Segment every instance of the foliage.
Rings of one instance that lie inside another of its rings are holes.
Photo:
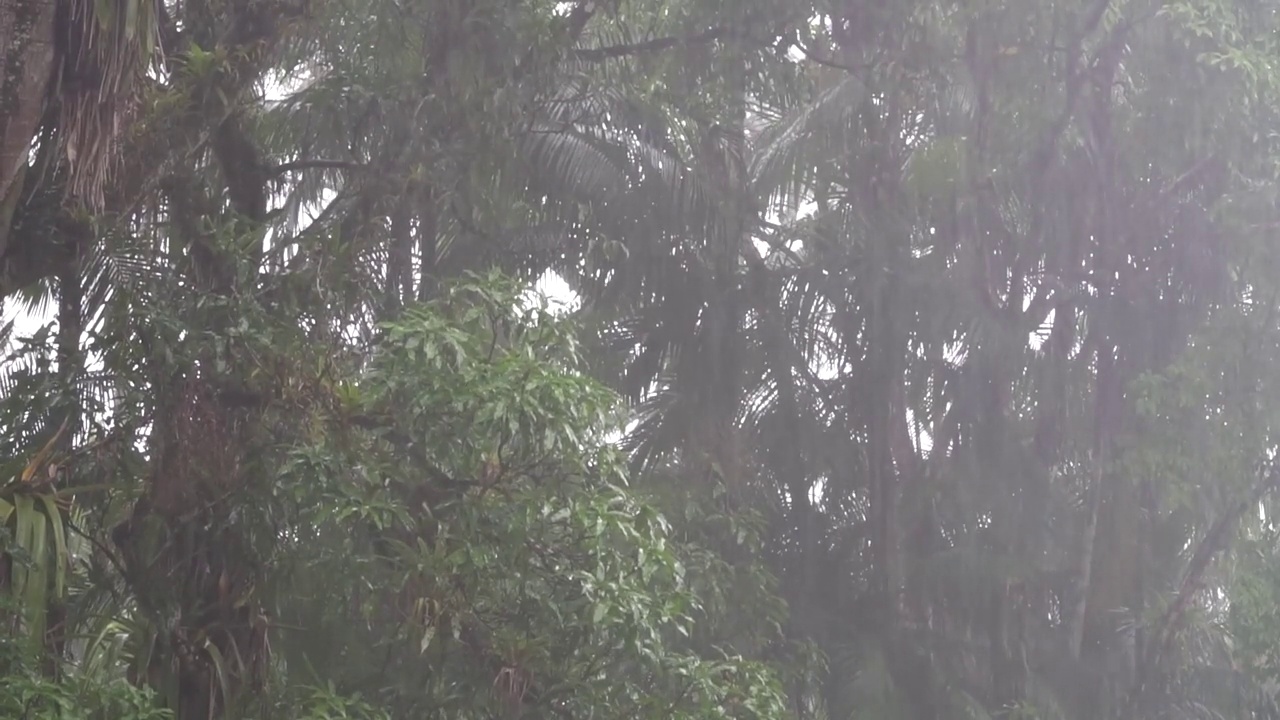
[[[400,713],[480,718],[525,704],[562,713],[616,717],[778,717],[782,702],[766,667],[729,655],[702,657],[680,648],[702,600],[691,589],[683,561],[688,550],[671,536],[669,522],[626,489],[618,453],[603,442],[616,404],[611,393],[578,373],[576,343],[569,324],[541,310],[521,310],[518,285],[491,281],[453,287],[428,308],[409,308],[388,326],[359,382],[338,392],[370,434],[327,459],[325,447],[302,448],[288,473],[298,485],[324,478],[323,464],[352,479],[333,486],[342,496],[325,498],[301,524],[322,534],[305,542],[307,553],[344,535],[343,527],[357,519],[371,527],[371,537],[343,547],[319,575],[329,590],[303,611],[321,614],[350,607],[372,627],[330,634],[333,663],[366,654],[384,669],[369,692],[390,681],[400,684],[385,702]],[[402,624],[388,628],[368,600],[333,605],[335,577],[357,596],[364,587],[385,587]],[[297,609],[282,608],[282,622],[289,624]]]
[[[0,711],[7,717],[41,720],[169,720],[173,713],[156,707],[151,690],[128,684],[122,677],[106,678],[74,673],[56,680],[44,676],[31,661],[34,656],[27,645],[6,639],[0,646],[0,667],[5,671],[0,683]]]
[[[138,599],[112,608],[132,623],[95,631],[93,618],[81,618],[100,639],[77,652],[80,663],[111,670],[92,658],[112,650],[101,634],[118,634],[131,673],[152,673],[169,707],[191,713],[190,694],[229,713],[268,713],[271,718],[374,717],[372,707],[341,698],[352,693],[377,699],[377,713],[484,718],[503,712],[593,714],[599,717],[780,717],[783,701],[771,669],[758,660],[690,642],[694,619],[705,614],[697,586],[716,581],[705,556],[673,535],[669,521],[626,487],[624,458],[605,441],[618,411],[615,395],[583,374],[573,324],[524,302],[521,284],[488,276],[449,286],[429,305],[412,306],[382,326],[365,362],[320,364],[321,377],[292,377],[293,394],[277,386],[256,423],[271,443],[248,450],[238,461],[267,477],[245,477],[233,504],[207,494],[218,477],[192,474],[189,488],[148,484],[153,504],[108,528],[126,584],[157,582],[155,565],[191,578],[169,588],[127,587]],[[237,334],[247,348],[283,354],[291,335],[245,321]],[[281,699],[305,691],[304,679],[312,675],[342,688],[281,705],[245,692],[249,685],[268,682]],[[11,686],[16,698],[45,692],[51,704],[73,689],[32,675],[31,686]],[[226,627],[225,623],[278,624],[281,636],[268,643]],[[202,463],[223,468],[216,426],[204,426]],[[193,335],[173,346],[174,359],[203,356],[209,339]],[[166,492],[184,497],[176,523],[163,517]],[[179,542],[201,556],[197,564],[174,559],[166,547]],[[209,689],[186,687],[191,666],[204,667]],[[198,657],[157,665],[157,655],[171,647]],[[44,599],[21,594],[26,607],[44,608]],[[172,311],[158,309],[151,322],[163,327]],[[259,674],[264,663],[274,664],[274,682]],[[146,569],[130,563],[137,556],[154,558]],[[44,546],[22,545],[38,561]],[[217,548],[199,537],[216,529]],[[20,538],[33,536],[20,519]]]

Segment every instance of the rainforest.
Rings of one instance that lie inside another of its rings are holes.
[[[0,0],[0,719],[42,720],[1280,720],[1280,7],[1254,0]]]

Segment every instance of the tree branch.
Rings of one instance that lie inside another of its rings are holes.
[[[663,37],[642,42],[574,50],[574,56],[581,60],[595,62],[635,55],[655,53],[675,47],[709,43],[729,36],[729,29],[722,26],[684,37]]]
[[[1175,598],[1157,623],[1157,642],[1153,644],[1155,654],[1150,657],[1146,670],[1141,677],[1150,677],[1150,673],[1167,654],[1175,634],[1174,630],[1186,613],[1196,595],[1203,587],[1203,580],[1213,558],[1227,547],[1230,533],[1251,507],[1256,507],[1266,495],[1280,486],[1280,462],[1273,461],[1266,473],[1258,482],[1250,494],[1218,518],[1209,529],[1193,555]]]
[[[289,173],[317,169],[358,170],[364,170],[368,168],[367,164],[350,161],[326,159],[314,159],[312,160],[302,160],[278,164],[272,167],[270,171],[273,176],[279,176]]]
[[[864,63],[857,66],[849,65],[841,63],[821,55],[807,47],[801,43],[795,43],[794,47],[798,49],[805,59],[822,66],[854,74],[867,70],[873,63]]]
[[[1033,186],[1038,192],[1047,174],[1058,143],[1074,114],[1087,71],[1083,64],[1083,42],[1099,25],[1111,0],[1096,0],[1089,10],[1081,29],[1070,39],[1066,70],[1066,97],[1063,107],[1051,125],[1043,141],[1031,157],[1032,181]]]

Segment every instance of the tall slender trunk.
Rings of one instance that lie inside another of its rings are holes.
[[[59,443],[58,452],[65,452],[71,449],[80,430],[82,401],[80,395],[80,377],[84,369],[81,342],[84,326],[82,314],[83,302],[83,288],[81,274],[82,254],[92,229],[84,222],[73,222],[61,233],[63,240],[61,251],[67,253],[68,257],[60,272],[58,280],[58,350],[57,350],[59,382],[69,391],[63,398],[59,410],[62,425],[65,429]],[[57,677],[65,651],[67,636],[67,616],[66,607],[62,597],[50,595],[46,611],[44,670],[49,677]],[[68,478],[60,478],[64,483]]]
[[[1096,459],[1087,493],[1087,510],[1088,514],[1082,536],[1076,572],[1073,602],[1067,623],[1069,651],[1072,658],[1078,660],[1081,656],[1090,587],[1095,542],[1102,491],[1102,478],[1101,461]]]
[[[724,224],[714,223],[707,229],[711,287],[706,302],[703,330],[707,363],[702,369],[709,384],[696,390],[704,397],[705,411],[699,422],[705,426],[700,432],[710,443],[694,450],[703,457],[705,474],[718,474],[734,496],[738,487],[740,466],[736,424],[741,392],[741,300],[738,290],[742,252],[748,229],[744,160],[746,107],[746,59],[735,45],[726,54],[736,61],[731,71],[732,93],[730,100],[731,113],[727,126],[710,127],[704,135],[701,160],[708,165],[718,192]]]
[[[438,278],[437,260],[438,248],[438,209],[436,205],[436,192],[433,186],[427,185],[423,191],[419,200],[420,206],[418,210],[418,241],[419,271],[417,299],[420,303],[430,301],[436,294]]]
[[[406,192],[397,202],[390,216],[390,226],[391,234],[387,260],[385,293],[388,313],[393,317],[399,314],[400,308],[414,300],[413,275],[413,249],[414,241],[412,223],[413,216],[410,205],[412,193]]]

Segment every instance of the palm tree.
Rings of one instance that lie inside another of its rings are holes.
[[[92,209],[103,209],[105,186],[117,161],[123,129],[127,126],[159,47],[159,16],[164,7],[154,0],[130,0],[106,4],[69,0],[13,0],[0,4],[0,47],[5,48],[0,70],[6,97],[0,116],[0,244],[0,298],[26,286],[48,272],[50,255],[57,254],[46,240],[14,230],[31,201],[50,182]],[[39,139],[39,150],[34,163],[28,153]]]

